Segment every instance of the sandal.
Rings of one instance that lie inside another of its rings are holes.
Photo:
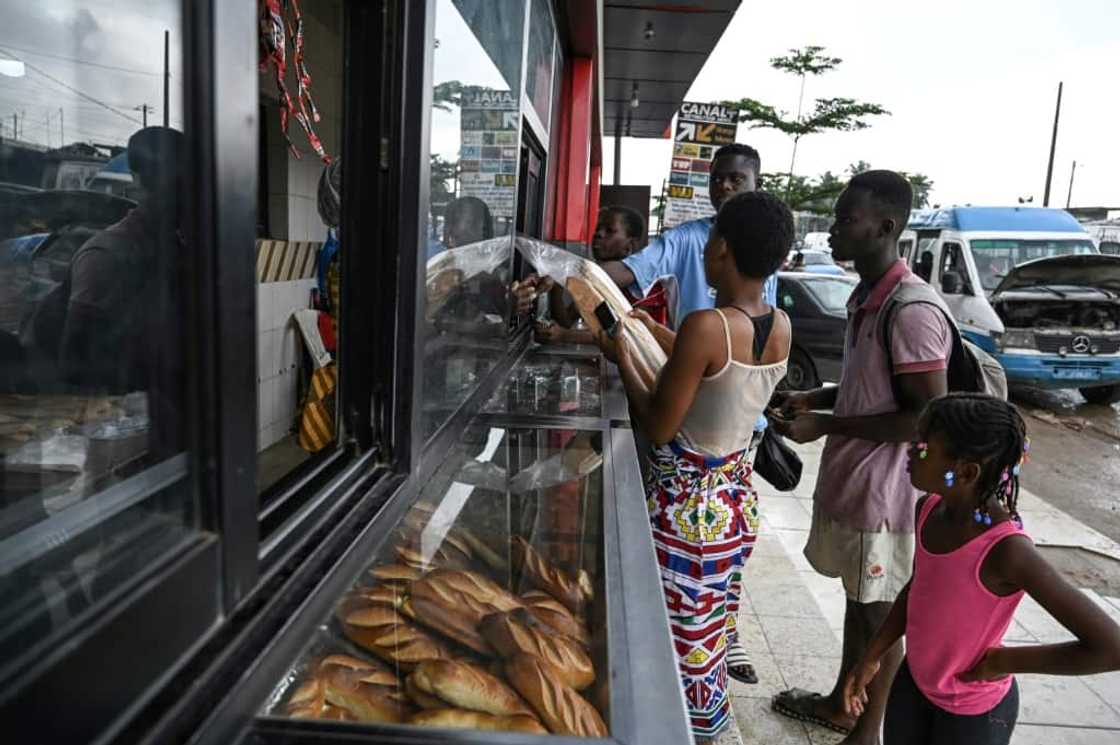
[[[737,640],[729,643],[726,657],[729,676],[738,681],[747,684],[758,684],[758,678],[755,670],[742,644]]]
[[[774,696],[771,703],[772,710],[784,716],[803,722],[814,724],[844,735],[850,734],[851,728],[836,723],[826,718],[813,713],[814,705],[825,697],[819,694],[796,688],[781,692]]]

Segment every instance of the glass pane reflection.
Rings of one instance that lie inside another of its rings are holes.
[[[423,434],[429,437],[465,399],[502,354],[511,316],[508,292],[519,151],[521,67],[524,11],[522,3],[489,3],[478,0],[438,0],[436,10],[431,147],[431,186],[426,268],[426,309],[422,319],[424,344]]]

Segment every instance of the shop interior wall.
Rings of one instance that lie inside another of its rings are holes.
[[[280,113],[275,76],[271,70],[259,76],[263,117],[261,124],[267,181],[265,234],[257,240],[258,264],[257,290],[258,414],[258,450],[263,450],[284,439],[292,430],[298,405],[300,361],[305,350],[292,317],[294,312],[309,307],[311,290],[316,287],[315,256],[326,238],[327,230],[317,210],[317,187],[324,164],[311,149],[299,123],[289,118],[289,137],[303,151],[300,159],[292,154],[280,127]],[[321,117],[313,126],[326,152],[334,158],[339,154],[341,140],[343,67],[342,0],[320,0],[303,5],[305,61],[312,80],[310,90]],[[290,94],[295,100],[296,82],[289,54],[286,82]]]

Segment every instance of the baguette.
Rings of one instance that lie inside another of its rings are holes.
[[[503,681],[477,666],[468,663],[438,660],[426,662],[419,665],[409,678],[420,691],[438,697],[454,707],[501,716],[533,715],[527,703]]]
[[[521,567],[523,574],[533,586],[550,594],[574,614],[581,614],[585,605],[592,600],[592,590],[589,578],[584,571],[576,578],[553,564],[523,538],[518,536],[512,539],[511,544],[514,560]]]
[[[376,567],[370,570],[370,575],[386,584],[405,585],[419,579],[423,576],[423,572],[417,568],[396,564],[392,565],[385,565]]]
[[[581,317],[596,337],[602,328],[595,313],[595,308],[605,300],[619,322],[620,342],[627,344],[640,377],[649,387],[654,384],[657,376],[667,360],[665,353],[648,328],[640,321],[629,316],[632,307],[609,277],[601,268],[591,262],[581,262],[581,275],[570,276],[565,283],[574,300]]]
[[[421,580],[414,583],[411,588],[411,595],[413,599],[422,597],[468,615],[476,624],[484,617],[492,612],[513,610],[522,606],[521,601],[489,579],[476,572],[449,570],[437,570],[427,575]]]
[[[445,543],[440,546],[430,557],[426,558],[421,551],[407,545],[398,546],[395,551],[402,564],[412,567],[421,571],[426,571],[433,568],[466,569],[471,566],[470,556],[461,551],[453,545]]]
[[[358,679],[362,682],[396,689],[400,687],[400,682],[395,674],[382,662],[365,660],[349,655],[337,654],[328,656],[321,661],[318,667],[320,673],[327,673],[333,668],[341,668],[360,673]]]
[[[438,709],[447,707],[447,703],[438,697],[423,691],[418,688],[412,675],[406,678],[404,683],[405,691],[409,698],[422,709]]]
[[[608,728],[597,710],[573,689],[555,678],[549,669],[539,658],[526,654],[517,654],[506,663],[507,676],[512,685],[531,705],[551,732],[555,734],[588,737],[607,737]]]
[[[405,619],[394,608],[383,605],[371,605],[349,610],[342,619],[344,623],[361,627],[372,627],[392,626],[406,623]]]
[[[536,734],[548,734],[548,730],[544,728],[534,716],[519,715],[515,716],[497,716],[479,712],[460,709],[443,708],[423,711],[409,717],[408,724],[419,726],[488,731],[509,731]]]
[[[356,644],[373,653],[383,660],[409,671],[424,660],[450,659],[454,654],[446,644],[410,624],[401,624],[391,627],[362,627],[344,623],[342,627],[345,635]]]
[[[521,598],[527,610],[538,622],[556,632],[577,640],[586,647],[591,647],[591,634],[584,622],[569,611],[562,604],[547,593],[538,590],[534,590],[523,594]]]
[[[406,609],[410,616],[429,628],[483,655],[493,655],[492,650],[478,630],[478,623],[472,615],[461,612],[453,606],[446,605],[424,597],[410,597],[406,604]]]
[[[361,678],[363,672],[348,670],[344,668],[332,668],[323,678],[327,703],[345,709],[357,719],[363,721],[399,723],[412,713],[412,709],[397,693],[395,689],[363,682]]]
[[[547,633],[542,626],[536,623],[526,610],[510,613],[489,615],[481,624],[481,632],[490,645],[504,658],[510,658],[520,653],[527,653],[539,658],[558,679],[577,690],[581,690],[591,685],[595,679],[594,665],[581,644],[568,636]]]

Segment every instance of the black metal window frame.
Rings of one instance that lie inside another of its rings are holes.
[[[190,373],[185,411],[186,453],[156,470],[144,472],[117,489],[121,508],[158,497],[169,488],[189,489],[198,505],[196,534],[162,556],[91,609],[74,633],[5,667],[0,709],[21,741],[100,742],[165,735],[196,722],[198,699],[180,700],[185,688],[220,671],[232,639],[244,639],[251,622],[275,599],[269,594],[300,567],[311,572],[333,558],[316,543],[366,499],[384,492],[394,470],[408,470],[413,460],[397,456],[410,434],[401,416],[412,390],[408,376],[397,375],[396,349],[412,349],[411,316],[397,313],[398,302],[411,298],[416,242],[397,235],[396,215],[414,208],[396,182],[410,173],[389,151],[401,147],[403,112],[385,105],[401,95],[399,40],[389,33],[380,57],[349,56],[345,69],[344,147],[343,232],[366,245],[402,245],[402,252],[343,251],[338,416],[344,436],[336,450],[294,477],[282,497],[299,503],[289,519],[263,541],[256,489],[257,431],[256,390],[256,353],[244,340],[255,338],[255,286],[259,132],[256,4],[182,1],[184,105],[190,203],[185,206],[184,231],[193,259],[184,277],[185,359]],[[346,0],[348,46],[392,25],[379,7]],[[82,701],[84,705],[59,718],[55,701]],[[83,515],[85,522],[105,516]]]

